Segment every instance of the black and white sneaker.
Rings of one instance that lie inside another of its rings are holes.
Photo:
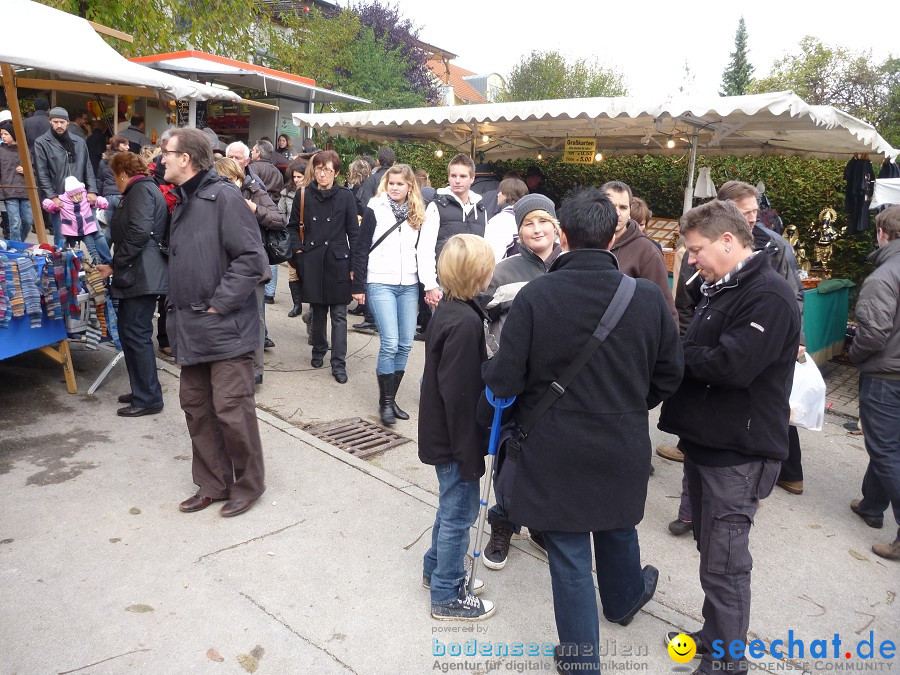
[[[513,525],[509,521],[499,520],[491,525],[491,534],[489,542],[485,549],[483,556],[484,565],[488,568],[494,570],[499,570],[503,568],[507,562],[511,539],[513,535]]]
[[[472,591],[473,595],[482,595],[485,585],[482,579],[475,578]],[[431,578],[423,573],[423,577],[422,584],[425,589],[430,589]],[[467,572],[464,583],[468,588],[470,576],[470,572]]]
[[[493,615],[495,607],[492,602],[478,598],[473,594],[467,593],[465,584],[461,584],[458,598],[452,602],[444,604],[432,604],[431,613],[432,618],[439,620],[466,621],[482,621]]]

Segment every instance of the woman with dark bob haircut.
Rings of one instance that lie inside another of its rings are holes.
[[[159,247],[165,236],[169,214],[161,191],[148,173],[147,165],[142,158],[132,152],[121,152],[110,158],[109,166],[122,197],[109,222],[114,255],[111,266],[99,266],[105,277],[112,275],[111,296],[118,301],[118,317],[119,331],[132,391],[119,397],[119,402],[127,405],[117,411],[119,416],[130,417],[159,413],[163,407],[163,398],[156,368],[156,361],[152,344],[152,323],[158,296],[167,294],[167,259]]]
[[[346,369],[347,333],[347,305],[351,300],[351,253],[359,233],[356,200],[349,189],[341,186],[337,178],[341,167],[341,160],[335,151],[325,149],[311,158],[312,180],[307,183],[303,217],[304,229],[302,242],[300,235],[300,200],[295,198],[287,228],[295,254],[293,262],[302,281],[302,301],[311,304],[313,343],[311,365],[315,368],[322,368],[328,348],[326,320],[330,313],[332,334],[330,364],[333,377],[341,385],[348,381]]]

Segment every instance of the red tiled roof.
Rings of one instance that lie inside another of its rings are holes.
[[[476,89],[463,79],[463,77],[476,75],[477,74],[449,63],[449,84],[452,86],[457,97],[469,103],[485,103],[488,101]],[[430,60],[426,62],[429,68],[441,82],[447,83],[447,70],[443,61],[439,60]]]

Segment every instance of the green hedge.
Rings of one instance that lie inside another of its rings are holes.
[[[785,224],[793,224],[798,227],[801,243],[812,257],[815,238],[812,233],[819,221],[818,214],[828,206],[838,213],[838,230],[847,223],[843,210],[845,182],[843,176],[845,161],[774,156],[758,157],[697,157],[696,168],[709,167],[712,180],[717,187],[729,180],[740,180],[756,185],[760,180],[766,184],[766,192],[773,207],[778,210]],[[557,203],[571,190],[585,186],[598,186],[609,180],[621,180],[629,184],[636,195],[645,199],[657,217],[676,218],[681,215],[688,160],[686,155],[668,157],[638,156],[609,157],[592,165],[563,164],[557,157],[540,161],[529,159],[494,162],[497,174],[516,169],[522,174],[532,165],[540,167],[546,177],[545,190]],[[872,269],[865,257],[876,247],[871,229],[866,233],[836,241],[831,264],[835,277],[850,278],[859,284]],[[395,142],[389,145],[395,150],[397,161],[428,171],[435,187],[446,185],[447,162],[456,153],[445,146],[443,158],[437,158],[434,153],[440,146],[428,143]],[[379,145],[362,143],[353,139],[333,138],[334,148],[346,163],[361,153],[375,154]]]

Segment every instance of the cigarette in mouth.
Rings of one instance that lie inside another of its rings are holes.
[[[697,268],[696,272],[686,281],[686,285],[690,285],[700,274],[702,270],[700,269],[702,268]]]

